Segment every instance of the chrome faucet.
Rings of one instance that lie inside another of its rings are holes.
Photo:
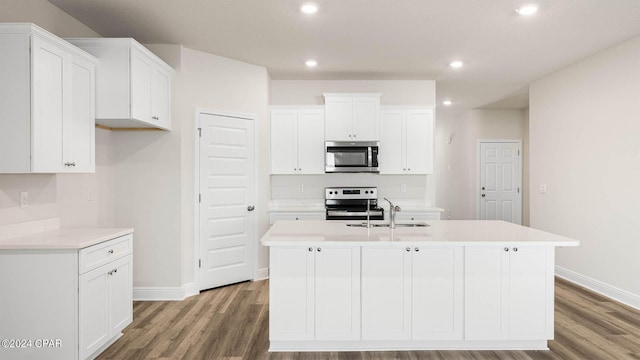
[[[389,202],[390,208],[390,219],[389,228],[391,229],[395,229],[396,225],[395,222],[395,218],[396,212],[402,211],[400,210],[402,209],[398,206],[395,206],[390,200],[385,197],[384,200],[387,200],[385,201]]]

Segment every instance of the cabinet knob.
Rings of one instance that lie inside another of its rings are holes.
[[[507,248],[506,246],[504,249],[505,252],[508,252],[509,250],[508,246]]]
[[[411,171],[411,168],[409,168],[406,170]]]
[[[513,249],[514,252],[517,252],[518,250],[517,246],[516,248],[515,246]]]
[[[353,134],[353,138],[356,138],[356,134]]]
[[[310,246],[308,249],[309,252],[312,252],[313,250],[312,246],[311,248]]]
[[[296,216],[295,220],[299,220],[298,216],[297,218]]]
[[[406,171],[406,168],[404,168],[401,170]]]
[[[157,116],[152,116],[152,119],[157,120],[159,120],[159,117]]]
[[[417,252],[419,252],[420,251],[419,247],[416,247],[415,250]]]
[[[406,247],[406,251],[409,252],[411,251],[410,247]]]
[[[115,250],[112,249],[108,250],[109,255],[110,254],[113,254],[115,252],[113,251]]]
[[[486,195],[483,193],[481,196],[484,198]]]
[[[250,212],[255,210],[255,206],[251,205],[250,204],[247,208],[247,212],[248,211]]]
[[[322,251],[320,247],[318,247],[317,250],[317,252],[321,252]]]

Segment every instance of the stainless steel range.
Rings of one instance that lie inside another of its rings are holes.
[[[326,220],[367,220],[367,206],[369,209],[370,220],[384,220],[384,210],[378,206],[377,191],[377,187],[355,187],[351,188],[341,187],[330,187],[325,189],[325,198]]]

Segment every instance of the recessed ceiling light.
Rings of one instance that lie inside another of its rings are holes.
[[[305,63],[306,66],[312,68],[316,66],[317,66],[317,61],[315,60],[307,60]]]
[[[449,63],[449,65],[453,68],[461,68],[464,64],[463,62],[459,60],[456,60]]]
[[[317,5],[309,3],[308,4],[304,4],[300,9],[303,13],[308,14],[313,14],[317,12],[318,10],[318,9]]]
[[[452,100],[448,99],[445,100],[444,101],[443,99],[442,104],[446,106],[450,106],[452,104]]]
[[[538,5],[534,4],[529,4],[521,7],[515,10],[519,15],[525,16],[529,16],[535,14],[538,10]]]

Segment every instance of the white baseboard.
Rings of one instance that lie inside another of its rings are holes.
[[[640,295],[635,294],[608,284],[581,274],[565,268],[555,265],[555,273],[557,276],[577,284],[588,289],[622,303],[637,309],[640,309]]]
[[[141,287],[133,288],[133,301],[180,301],[191,295],[187,293],[186,285],[181,287]]]
[[[256,276],[254,280],[255,281],[263,280],[268,279],[269,275],[269,269],[268,267],[266,268],[258,269],[256,272]]]

